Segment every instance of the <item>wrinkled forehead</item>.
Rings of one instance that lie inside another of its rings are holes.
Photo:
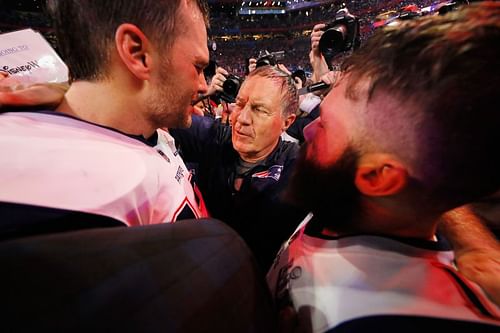
[[[282,89],[282,79],[275,77],[269,77],[256,75],[254,76],[249,76],[244,80],[240,91],[243,91],[247,93],[252,93],[259,92],[264,95],[271,96],[277,95],[281,94]]]

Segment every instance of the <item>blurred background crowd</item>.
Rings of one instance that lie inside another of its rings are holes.
[[[442,1],[430,0],[324,0],[254,1],[228,0],[209,0],[211,16],[211,27],[209,32],[211,57],[220,66],[237,75],[243,76],[245,71],[245,60],[251,57],[257,58],[260,51],[265,50],[270,52],[285,51],[285,58],[282,62],[291,70],[304,69],[308,74],[312,70],[309,62],[308,53],[310,49],[310,34],[314,25],[332,20],[340,7],[345,4],[351,13],[359,18],[361,41],[365,40],[374,32],[374,22],[389,18],[414,5],[420,9],[439,4]],[[47,40],[55,46],[55,36],[44,9],[44,0],[21,1],[17,0],[6,0],[0,10],[0,33],[30,27],[43,33]]]

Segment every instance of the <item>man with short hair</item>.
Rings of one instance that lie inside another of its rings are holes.
[[[284,141],[279,137],[294,122],[298,108],[298,95],[291,76],[274,66],[262,66],[251,72],[243,83],[236,99],[236,104],[230,117],[232,127],[224,126],[207,117],[201,118],[193,117],[193,124],[190,129],[170,131],[180,145],[184,160],[188,163],[197,163],[197,181],[204,196],[210,214],[232,226],[250,246],[262,268],[267,269],[282,243],[304,217],[305,212],[284,202],[282,196],[290,175],[299,147],[293,143]]]
[[[205,216],[190,184],[190,175],[175,148],[174,142],[168,132],[157,129],[165,127],[185,127],[191,124],[192,100],[207,89],[203,71],[209,60],[206,26],[208,22],[206,2],[199,0],[150,0],[136,1],[114,0],[97,1],[73,0],[48,0],[48,9],[52,15],[61,53],[70,70],[71,85],[57,111],[4,113],[0,115],[0,148],[5,156],[17,156],[0,162],[0,201],[55,208],[70,211],[80,211],[112,217],[128,225],[152,224]]]
[[[440,214],[495,192],[500,186],[500,158],[496,152],[500,139],[499,89],[500,85],[499,49],[495,41],[500,40],[500,3],[484,3],[439,17],[428,17],[408,22],[396,28],[388,27],[379,32],[344,63],[342,77],[322,103],[320,117],[304,131],[307,143],[297,163],[297,172],[292,179],[290,193],[295,202],[312,211],[315,217],[303,223],[279,254],[268,276],[269,285],[282,312],[283,324],[301,327],[310,332],[330,332],[366,329],[373,331],[401,331],[414,327],[442,327],[443,318],[460,332],[472,323],[499,324],[500,310],[484,293],[458,273],[453,264],[453,254],[436,235]],[[493,331],[499,327],[477,326],[478,331]],[[498,243],[494,241],[490,249],[498,255]]]

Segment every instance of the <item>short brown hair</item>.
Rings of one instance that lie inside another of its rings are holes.
[[[343,69],[348,75],[348,89],[346,93],[355,92],[356,82],[363,78],[368,78],[370,82],[368,93],[369,100],[379,92],[383,91],[406,103],[411,103],[417,107],[410,109],[419,115],[405,115],[408,121],[413,121],[418,134],[418,143],[421,147],[419,168],[428,184],[436,194],[456,202],[473,199],[500,188],[500,157],[497,152],[500,142],[500,46],[500,3],[485,2],[468,6],[443,16],[426,17],[405,23],[396,27],[388,27],[380,31],[343,64]]]
[[[182,0],[47,0],[47,8],[53,22],[57,37],[59,50],[70,71],[71,80],[96,80],[105,76],[110,58],[110,50],[113,44],[116,30],[120,24],[127,23],[135,24],[150,38],[157,43],[159,48],[168,47],[176,39],[177,12]],[[204,0],[191,0],[197,4],[205,19],[205,22],[208,26],[208,6]]]

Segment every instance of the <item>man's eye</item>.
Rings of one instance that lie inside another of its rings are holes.
[[[198,73],[199,73],[203,72],[204,68],[204,66],[199,65],[195,65],[195,67]]]
[[[254,110],[255,112],[263,115],[267,115],[269,114],[268,110],[258,107],[254,108]]]

